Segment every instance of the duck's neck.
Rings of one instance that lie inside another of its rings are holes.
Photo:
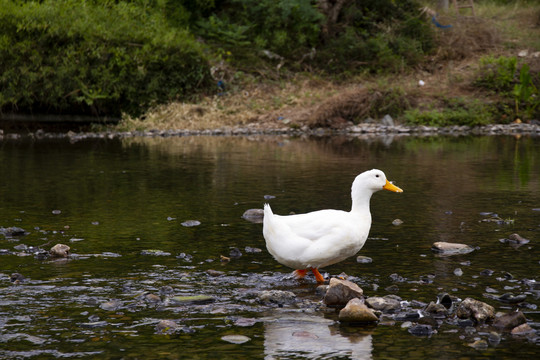
[[[352,201],[352,205],[351,212],[353,213],[366,214],[370,214],[370,201],[372,193],[371,192],[362,194],[355,194],[353,191]]]

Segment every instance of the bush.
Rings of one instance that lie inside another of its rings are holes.
[[[424,125],[442,127],[442,126],[463,125],[472,126],[485,125],[490,123],[492,119],[492,111],[488,106],[476,101],[468,103],[460,99],[454,99],[447,102],[443,110],[423,110],[415,109],[405,111],[404,116],[407,124],[412,125]]]
[[[4,70],[0,75],[0,110],[6,111],[46,113],[119,115],[123,112],[139,114],[153,104],[191,97],[209,88],[212,83],[207,62],[202,54],[201,47],[188,32],[168,27],[162,16],[155,12],[148,12],[142,7],[122,2],[107,2],[102,4],[67,0],[47,0],[40,2],[27,2],[21,5],[9,0],[0,0],[0,67]]]
[[[490,90],[501,92],[507,92],[511,91],[514,85],[517,71],[517,57],[507,57],[503,56],[496,58],[492,56],[485,56],[480,59],[480,64],[477,77],[474,83],[477,86]]]

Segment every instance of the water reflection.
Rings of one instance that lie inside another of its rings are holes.
[[[317,315],[312,315],[275,310],[265,322],[264,329],[264,341],[265,359],[275,359],[299,357],[309,359],[329,359],[339,357],[351,359],[371,359],[373,349],[371,332],[364,329],[357,333],[351,333],[342,332],[335,321],[326,319]]]

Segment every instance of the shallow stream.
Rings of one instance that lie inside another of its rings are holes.
[[[190,136],[186,137],[140,137],[121,139],[22,139],[0,141],[0,227],[5,229],[0,238],[0,358],[161,359],[351,358],[356,359],[422,358],[536,358],[540,353],[540,277],[540,138],[524,136],[460,137],[329,137],[319,138]],[[500,343],[481,348],[469,346],[477,340],[488,338],[489,329],[442,324],[432,336],[412,336],[400,321],[387,317],[376,326],[356,327],[339,325],[336,312],[324,307],[313,276],[297,281],[266,252],[261,225],[241,218],[244,212],[270,202],[275,213],[306,212],[325,208],[350,209],[350,183],[359,172],[378,167],[405,192],[401,194],[378,192],[371,199],[373,223],[367,243],[359,254],[373,260],[362,264],[355,257],[322,270],[328,276],[347,276],[363,288],[366,296],[396,294],[412,312],[446,292],[460,300],[470,296],[494,306],[497,311],[521,310],[537,334],[521,337],[502,332]],[[476,248],[471,254],[442,257],[430,251],[433,243],[439,241],[464,243]],[[293,302],[282,305],[261,301],[259,295],[264,290],[287,290],[297,295]],[[40,255],[57,243],[69,245],[72,253],[67,259],[54,259]],[[504,294],[526,295],[526,300],[517,306],[496,300]],[[514,233],[531,241],[519,247],[499,241]],[[7,234],[8,227],[22,228],[25,235]],[[172,320],[177,327],[164,329],[162,320]],[[25,278],[11,278],[16,272]],[[392,225],[397,218],[404,223]]]

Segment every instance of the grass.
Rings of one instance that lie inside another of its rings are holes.
[[[338,81],[332,78],[306,73],[288,74],[283,72],[277,81],[249,75],[231,78],[227,92],[219,96],[207,97],[195,104],[173,103],[157,107],[139,118],[125,117],[119,125],[119,129],[208,129],[239,126],[273,127],[332,126],[325,118],[322,125],[313,119],[322,113],[344,115],[346,120],[362,122],[366,115],[382,117],[386,111],[400,122],[412,124],[428,124],[440,126],[455,124],[479,125],[489,122],[508,122],[515,119],[507,116],[507,109],[497,114],[494,104],[500,104],[501,109],[506,107],[502,94],[475,87],[474,83],[483,56],[517,56],[519,51],[528,50],[528,57],[519,60],[531,62],[531,73],[540,74],[540,57],[534,59],[531,54],[540,51],[540,3],[531,1],[505,5],[487,2],[475,3],[476,18],[456,17],[453,10],[437,18],[441,24],[452,24],[452,29],[439,29],[437,50],[415,68],[399,76],[365,74]],[[340,112],[335,111],[340,99],[345,95],[350,97],[361,96],[357,101],[365,101],[366,109],[358,107],[355,118],[354,109]],[[419,80],[424,80],[425,86],[419,86]]]

